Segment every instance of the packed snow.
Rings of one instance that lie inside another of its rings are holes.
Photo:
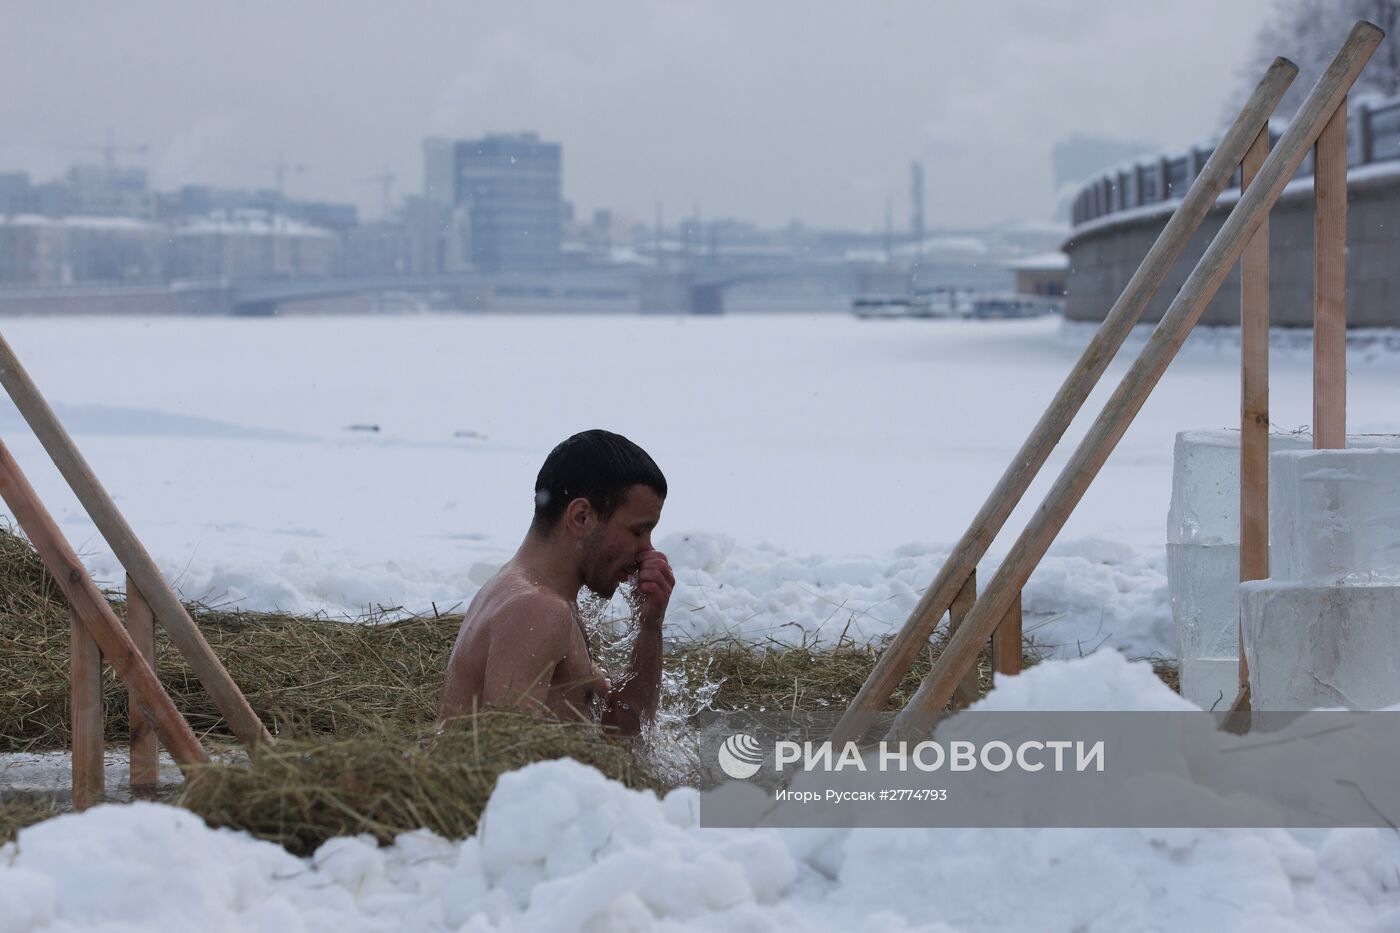
[[[1056,321],[860,321],[848,316],[785,314],[717,317],[436,315],[245,320],[187,318],[11,320],[3,331],[151,552],[185,595],[213,603],[354,617],[382,607],[424,612],[462,606],[525,534],[535,472],[552,445],[577,430],[599,426],[621,431],[648,448],[667,474],[671,491],[656,539],[677,566],[674,633],[865,639],[891,631],[911,608],[1076,359],[1090,329]],[[1175,432],[1237,424],[1237,349],[1228,335],[1188,344],[1096,482],[1025,593],[1031,633],[1052,654],[1074,656],[1108,643],[1135,655],[1174,654],[1163,554]],[[120,584],[122,570],[19,416],[3,399],[0,432],[98,579]],[[1353,352],[1349,396],[1353,432],[1400,429],[1390,395],[1400,355],[1371,345]],[[1307,424],[1312,379],[1306,346],[1276,351],[1271,379],[1274,422],[1286,430]],[[1066,440],[990,551],[986,575],[1030,515],[1072,449]],[[1119,360],[1069,433],[1076,441],[1127,364]]]
[[[501,776],[475,837],[452,842],[418,830],[381,849],[368,837],[332,839],[306,860],[238,831],[210,829],[189,812],[157,804],[109,805],[32,826],[0,851],[0,931],[175,929],[323,930],[612,931],[652,930],[927,931],[1018,929],[1052,931],[1200,930],[1319,931],[1392,930],[1400,923],[1400,846],[1394,832],[1366,829],[1290,833],[1280,830],[861,830],[722,830],[697,827],[698,792],[684,787],[664,796],[632,791],[575,761],[542,762]],[[1181,709],[1186,704],[1157,680],[1148,666],[1107,650],[1082,659],[1047,662],[999,684],[980,709]]]
[[[629,435],[653,453],[671,483],[658,540],[678,571],[668,624],[678,638],[727,632],[792,641],[877,638],[900,625],[1079,353],[1087,330],[1055,322],[862,322],[839,316],[509,318],[466,316],[255,320],[90,319],[6,321],[4,331],[151,552],[185,595],[217,603],[353,616],[377,608],[461,607],[525,533],[533,474],[552,445],[574,431],[600,425]],[[568,759],[533,765],[501,778],[476,837],[447,841],[420,830],[379,849],[368,837],[332,839],[309,860],[165,805],[104,806],[34,825],[0,851],[0,931],[141,929],[784,930],[1388,930],[1400,927],[1400,845],[1394,832],[1198,830],[700,830],[695,790],[635,793]],[[1175,432],[1236,424],[1238,350],[1225,335],[1189,343],[1026,589],[1027,630],[1056,660],[999,683],[980,708],[1179,709],[1186,704],[1130,656],[1174,652],[1164,553]],[[0,409],[0,432],[98,578],[119,582],[119,566],[9,404]],[[1352,432],[1400,430],[1392,399],[1398,356],[1381,341],[1352,354],[1349,393]],[[1286,430],[1307,424],[1311,389],[1310,356],[1288,339],[1273,356],[1273,419]],[[994,546],[981,571],[990,573],[1069,455],[1065,443]],[[1087,407],[1094,413],[1127,365],[1118,361]]]

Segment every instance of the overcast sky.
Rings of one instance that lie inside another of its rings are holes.
[[[886,197],[894,197],[897,223],[905,222],[909,161],[926,162],[928,224],[981,224],[1048,217],[1054,202],[1048,152],[1055,141],[1078,131],[1174,147],[1213,132],[1271,0],[1016,0],[972,2],[520,2],[32,3],[9,1],[0,56],[0,170],[26,170],[42,181],[77,160],[98,161],[109,129],[119,143],[149,146],[137,160],[162,188],[189,182],[271,187],[278,153],[306,170],[287,172],[287,195],[353,200],[370,216],[380,213],[379,172],[396,174],[395,194],[421,190],[421,138],[530,129],[563,144],[565,194],[583,216],[606,206],[649,222],[658,197],[669,223],[698,204],[704,216],[877,229],[883,226]]]

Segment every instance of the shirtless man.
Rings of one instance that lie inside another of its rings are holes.
[[[594,719],[625,734],[634,736],[655,712],[660,688],[662,621],[675,580],[665,555],[652,548],[650,536],[659,519],[666,492],[666,480],[650,456],[627,438],[603,430],[589,430],[566,439],[549,454],[537,477],[532,527],[514,556],[483,586],[469,605],[449,662],[439,712],[439,722],[491,705],[535,710],[565,718]],[[639,628],[628,669],[613,682],[590,658],[576,600],[581,586],[610,599],[620,584],[634,576]]]

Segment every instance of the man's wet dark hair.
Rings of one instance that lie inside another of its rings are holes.
[[[562,515],[569,502],[581,497],[585,498],[603,521],[607,521],[622,502],[627,491],[634,485],[646,485],[664,499],[668,491],[665,477],[650,456],[640,447],[621,435],[601,429],[593,429],[573,435],[556,446],[549,454],[539,472],[535,485],[535,508],[532,531],[548,535]]]

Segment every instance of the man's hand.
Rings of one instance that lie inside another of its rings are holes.
[[[636,591],[640,596],[639,620],[643,626],[660,626],[672,591],[675,585],[675,578],[665,554],[655,549],[643,552],[640,560]]]
[[[590,688],[596,697],[605,701],[611,693],[612,685],[611,681],[606,670],[596,662],[592,662],[592,681]]]

